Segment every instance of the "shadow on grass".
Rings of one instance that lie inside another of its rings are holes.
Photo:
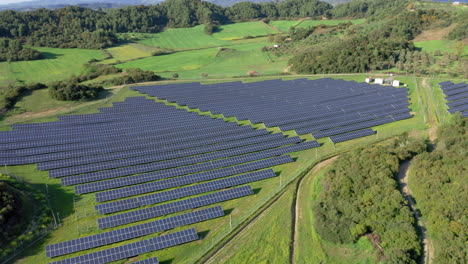
[[[173,257],[172,259],[170,259],[158,262],[161,264],[172,264],[172,263],[174,259]]]
[[[229,215],[233,212],[234,208],[230,208],[230,209],[223,210],[225,216]]]
[[[207,237],[207,236],[210,231],[211,230],[208,230],[200,232],[197,233],[199,237],[200,240],[202,240]]]
[[[255,188],[257,189],[253,189],[253,191],[255,195],[259,193],[260,192],[262,188]]]
[[[59,57],[64,56],[61,54],[57,54],[49,52],[41,52],[41,53],[43,57],[41,60],[57,59]]]

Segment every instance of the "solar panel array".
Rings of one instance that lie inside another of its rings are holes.
[[[468,85],[464,82],[456,84],[450,81],[438,83],[443,92],[446,96],[445,98],[447,102],[448,109],[446,110],[450,113],[453,114],[457,112],[461,112],[462,117],[468,117]]]
[[[39,170],[47,170],[51,178],[60,178],[63,185],[73,185],[77,194],[95,193],[97,203],[96,210],[102,214],[114,214],[97,219],[99,228],[111,230],[102,233],[53,244],[46,247],[46,256],[53,258],[87,250],[83,256],[60,260],[53,263],[105,263],[134,256],[142,253],[191,241],[196,238],[179,233],[172,243],[167,235],[161,237],[163,247],[153,245],[151,239],[114,248],[87,253],[92,250],[144,236],[160,233],[175,228],[224,216],[221,206],[191,211],[198,208],[254,194],[248,183],[269,179],[278,175],[270,167],[292,162],[292,158],[285,154],[321,146],[315,141],[304,142],[298,137],[286,137],[280,133],[272,134],[265,129],[256,129],[217,119],[169,106],[141,97],[129,97],[123,102],[113,103],[112,107],[100,108],[99,113],[83,115],[61,116],[57,122],[12,125],[13,131],[0,132],[0,164],[8,165],[37,164]],[[154,218],[152,222],[138,223]],[[118,228],[125,223],[128,227]]]
[[[411,118],[407,88],[396,88],[391,86],[373,85],[326,78],[325,79],[313,80],[302,79],[285,81],[281,80],[274,80],[251,83],[234,82],[203,85],[199,83],[185,84],[174,84],[132,87],[131,89],[191,108],[197,108],[203,111],[209,111],[213,114],[222,114],[226,117],[235,117],[239,120],[249,120],[253,123],[263,123],[268,127],[278,126],[283,131],[294,130],[299,134],[306,134],[310,133],[317,138],[344,134],[404,119]]]

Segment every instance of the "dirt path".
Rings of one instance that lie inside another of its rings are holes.
[[[432,96],[431,95],[432,93],[431,88],[429,84],[428,83],[426,78],[423,78],[421,82],[423,90],[425,90],[424,94],[426,98],[427,108],[428,126],[429,124],[428,133],[429,139],[432,144],[434,143],[436,138],[437,122],[436,112],[437,110]],[[431,92],[427,92],[427,91],[431,91]]]
[[[269,24],[262,20],[259,21],[259,22],[265,25],[273,30],[277,32],[281,32],[279,29]]]
[[[410,166],[410,160],[401,163],[398,174],[398,181],[400,189],[403,195],[408,201],[408,202],[416,220],[416,225],[417,231],[421,239],[421,242],[423,247],[423,251],[421,255],[419,263],[422,264],[431,264],[434,256],[432,243],[427,237],[426,229],[421,217],[420,213],[416,206],[414,198],[408,184],[408,174]]]
[[[316,164],[310,172],[300,180],[297,186],[296,192],[293,203],[294,212],[293,215],[294,219],[293,220],[293,238],[290,257],[290,263],[295,264],[295,258],[298,240],[298,226],[299,222],[302,218],[302,213],[299,206],[300,202],[297,197],[300,197],[300,193],[302,188],[302,184],[304,181],[304,179],[307,179],[306,182],[324,167],[330,164],[338,158],[338,156],[336,156],[323,161]]]

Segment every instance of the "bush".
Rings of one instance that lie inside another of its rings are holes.
[[[179,78],[179,74],[177,73],[175,73],[171,76],[176,79],[177,78]]]
[[[46,85],[39,83],[33,83],[29,84],[16,86],[10,86],[2,88],[1,89],[0,87],[2,96],[0,99],[0,113],[5,112],[13,107],[18,99],[20,97],[29,91],[37,90],[41,89],[46,88]]]
[[[208,77],[208,74],[206,73],[201,73],[201,75],[200,73],[201,77],[206,78]]]
[[[106,84],[119,85],[120,85],[143,82],[157,81],[161,79],[161,77],[153,72],[151,71],[143,71],[145,70],[131,68],[126,70],[127,74],[127,75],[109,80],[105,82]]]
[[[76,82],[57,82],[49,85],[49,93],[52,98],[62,101],[81,101],[93,99],[97,98],[100,92],[104,90],[102,86],[97,86],[80,84]]]

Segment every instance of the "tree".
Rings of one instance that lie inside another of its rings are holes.
[[[171,76],[175,79],[179,78],[179,74],[177,73],[175,73]]]

